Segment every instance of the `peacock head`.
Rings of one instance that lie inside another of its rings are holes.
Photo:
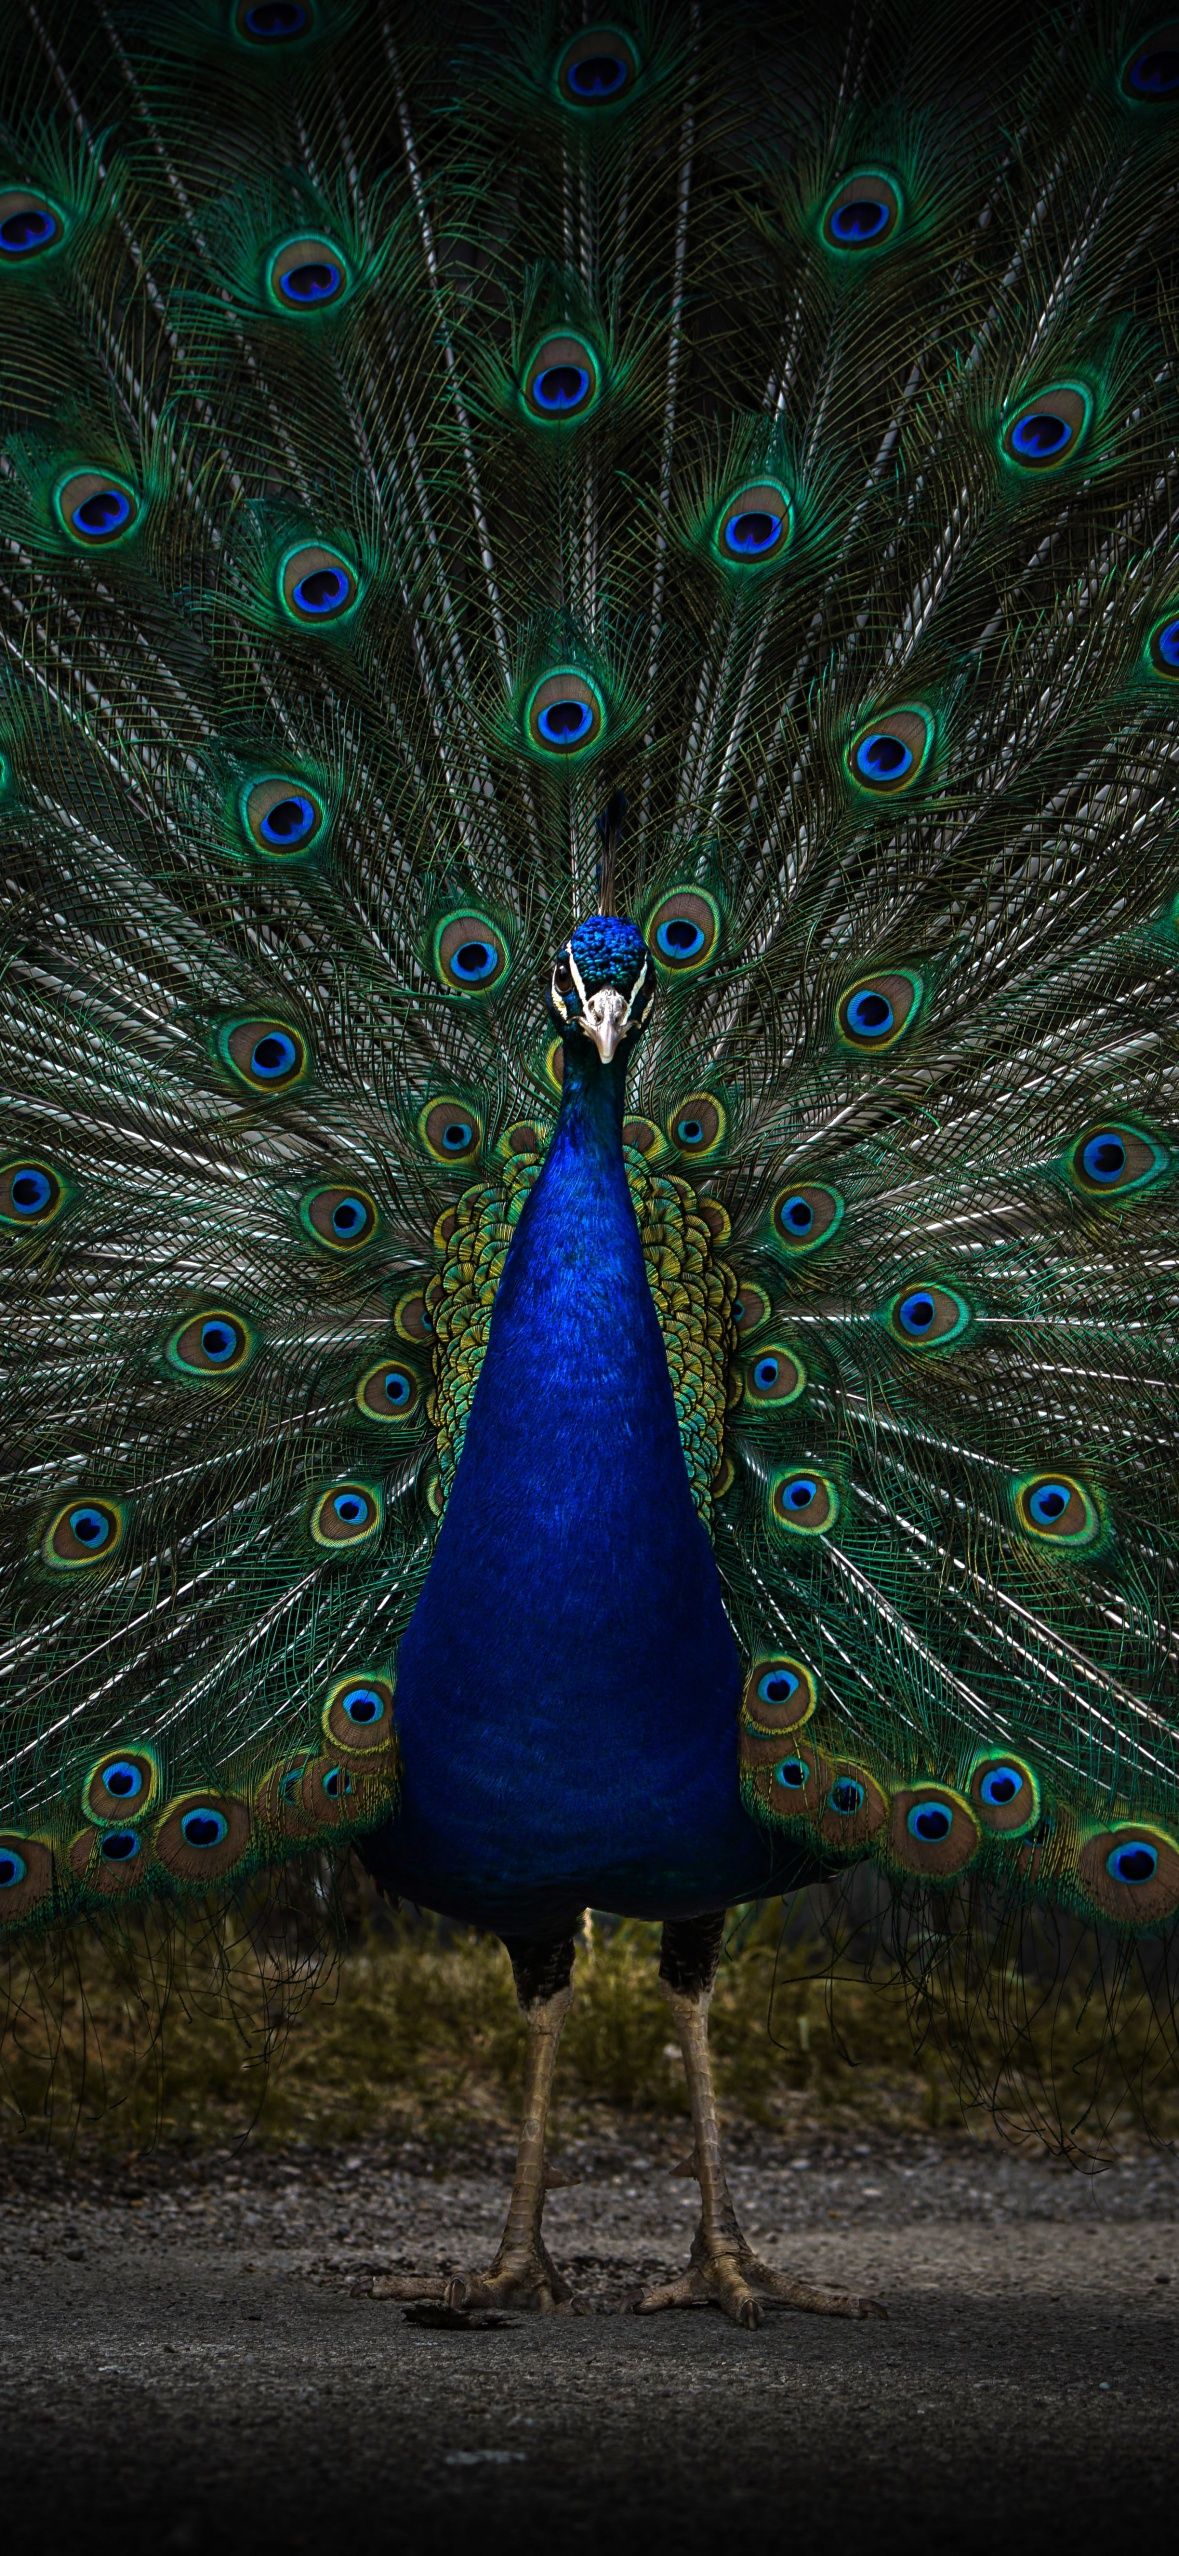
[[[567,1045],[586,1037],[592,1043],[603,1066],[609,1064],[620,1047],[635,1045],[652,1012],[655,994],[655,971],[644,937],[636,925],[617,915],[595,915],[578,924],[554,963],[549,1004]]]

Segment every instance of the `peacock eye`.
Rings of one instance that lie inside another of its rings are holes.
[[[418,1132],[427,1149],[437,1161],[461,1166],[470,1162],[480,1151],[483,1133],[480,1117],[467,1104],[448,1097],[433,1101],[418,1117]]]
[[[810,1718],[816,1707],[818,1689],[815,1675],[805,1663],[787,1654],[754,1660],[747,1678],[743,1701],[743,1719],[748,1726],[773,1732],[796,1728]]]
[[[1017,1520],[1031,1535],[1077,1548],[1093,1544],[1100,1532],[1100,1519],[1096,1504],[1088,1490],[1074,1477],[1064,1473],[1042,1473],[1026,1478],[1014,1486],[1013,1496]]]
[[[843,1219],[845,1203],[839,1193],[822,1185],[809,1185],[785,1189],[774,1199],[771,1216],[774,1239],[796,1256],[814,1251],[833,1237]]]
[[[158,1770],[153,1756],[146,1749],[129,1748],[101,1760],[89,1770],[83,1784],[83,1807],[87,1817],[96,1821],[125,1820],[129,1811],[139,1818],[150,1803],[158,1786]]]
[[[564,48],[557,61],[556,90],[565,102],[583,108],[599,108],[620,102],[631,91],[639,75],[639,58],[632,40],[612,25],[587,28]]]
[[[171,1366],[187,1378],[209,1381],[237,1374],[246,1366],[256,1346],[256,1337],[242,1317],[218,1307],[191,1317],[173,1333],[166,1353]]]
[[[327,812],[321,797],[302,780],[273,776],[255,781],[242,795],[241,814],[253,847],[271,859],[287,859],[303,856],[317,848],[326,830]]]
[[[252,45],[279,45],[298,41],[310,33],[314,26],[314,14],[308,0],[238,0],[234,15],[235,30],[242,39]]]
[[[675,889],[662,898],[648,918],[645,935],[661,971],[672,976],[692,974],[706,966],[716,952],[720,936],[720,913],[712,898],[700,889]]]
[[[375,1234],[380,1220],[375,1202],[366,1189],[335,1183],[318,1186],[306,1193],[300,1203],[300,1222],[314,1239],[333,1251],[352,1251],[369,1242]]]
[[[770,1296],[761,1285],[753,1281],[745,1281],[739,1286],[732,1308],[734,1322],[743,1341],[751,1338],[769,1319],[771,1308]]]
[[[503,981],[509,969],[510,954],[506,938],[488,918],[473,910],[448,913],[435,928],[433,951],[435,970],[442,984],[454,990],[479,995],[491,992]]]
[[[892,1300],[887,1310],[887,1318],[894,1336],[908,1348],[922,1349],[936,1345],[945,1346],[963,1333],[970,1319],[969,1307],[955,1291],[945,1287],[930,1285],[907,1289]]]
[[[1158,28],[1128,56],[1123,65],[1121,79],[1124,93],[1137,103],[1153,106],[1173,104],[1179,99],[1179,22],[1173,21]]]
[[[1022,1761],[1006,1755],[992,1756],[978,1760],[971,1773],[968,1790],[972,1807],[985,1828],[995,1833],[1012,1835],[1026,1831],[1039,1815],[1040,1801],[1038,1784],[1030,1768]]]
[[[307,1075],[311,1060],[307,1041],[294,1027],[271,1019],[241,1018],[220,1025],[216,1035],[217,1054],[236,1080],[258,1095],[284,1092],[297,1086]]]
[[[19,188],[0,189],[0,263],[13,264],[32,260],[58,245],[66,235],[62,214],[48,197],[37,191]]]
[[[817,1534],[829,1531],[837,1522],[840,1506],[838,1491],[830,1478],[807,1469],[798,1469],[780,1476],[774,1482],[771,1493],[771,1510],[775,1522],[794,1533]]]
[[[580,337],[567,334],[547,337],[534,352],[525,368],[523,386],[525,404],[532,416],[548,423],[573,422],[586,417],[598,401],[601,379],[598,360],[590,344]]]
[[[668,1132],[672,1143],[685,1155],[693,1159],[705,1158],[718,1151],[723,1144],[727,1130],[727,1120],[724,1108],[715,1096],[703,1092],[691,1094],[672,1112],[668,1122]]]
[[[16,1158],[0,1165],[0,1223],[20,1229],[29,1229],[49,1224],[60,1209],[66,1196],[65,1185],[58,1173],[46,1162]]]
[[[778,482],[757,482],[739,489],[727,502],[717,522],[715,537],[717,551],[724,561],[742,566],[758,566],[779,560],[791,543],[793,527],[793,505],[788,491]]]
[[[387,1679],[375,1676],[354,1675],[333,1681],[322,1713],[322,1725],[328,1741],[349,1754],[362,1755],[387,1746],[393,1706],[393,1690]]]
[[[383,1359],[365,1371],[356,1388],[356,1403],[366,1417],[386,1422],[403,1422],[412,1418],[420,1399],[421,1388],[417,1377],[409,1367],[401,1362]]]
[[[1065,1159],[1067,1171],[1074,1186],[1093,1197],[1114,1196],[1147,1187],[1168,1169],[1169,1159],[1165,1149],[1137,1129],[1124,1124],[1110,1123],[1093,1128],[1075,1140]]]
[[[1087,388],[1074,382],[1050,386],[1032,398],[1023,401],[1002,430],[999,447],[1005,459],[1021,471],[1036,473],[1053,470],[1078,452],[1088,431],[1093,411],[1093,395]]]
[[[136,528],[142,513],[141,501],[127,482],[106,472],[83,471],[70,474],[54,491],[54,508],[65,531],[80,544],[89,547],[108,546]]]
[[[321,544],[303,544],[286,554],[279,569],[278,585],[280,601],[291,619],[311,627],[339,622],[350,614],[359,599],[360,585],[355,570],[339,551]]]
[[[744,1369],[745,1401],[757,1407],[781,1406],[796,1401],[806,1387],[807,1377],[802,1361],[794,1354],[777,1343],[756,1352]]]
[[[964,1869],[974,1858],[980,1846],[980,1831],[968,1806],[949,1790],[924,1785],[919,1789],[903,1790],[894,1797],[890,1817],[889,1842],[894,1859],[907,1871],[926,1873],[935,1878],[947,1878]]]
[[[368,1484],[349,1482],[331,1488],[320,1495],[313,1506],[310,1523],[313,1540],[326,1548],[337,1549],[365,1543],[379,1531],[383,1521],[383,1505],[379,1496]]]
[[[934,736],[934,723],[930,713],[920,706],[904,706],[868,723],[854,738],[848,754],[848,766],[853,783],[872,796],[897,796],[911,788],[920,778],[928,763]]]
[[[53,1567],[63,1569],[83,1568],[109,1558],[122,1540],[124,1513],[117,1502],[103,1498],[75,1499],[59,1509],[51,1520],[43,1545],[44,1558]]]
[[[1179,680],[1179,617],[1172,611],[1153,629],[1148,642],[1148,659],[1154,670],[1168,680]]]
[[[524,713],[526,734],[532,745],[547,755],[566,757],[584,752],[598,743],[605,729],[605,703],[597,686],[572,669],[557,669],[543,677],[529,694]]]
[[[1088,1836],[1078,1856],[1079,1879],[1088,1897],[1099,1913],[1131,1924],[1156,1926],[1172,1916],[1179,1905],[1179,1848],[1167,1832],[1126,1822]]]
[[[331,241],[313,235],[285,242],[272,256],[266,278],[271,296],[279,309],[299,315],[327,308],[345,298],[351,279],[344,255]]]
[[[864,1050],[888,1048],[909,1028],[917,1016],[922,996],[922,979],[908,972],[892,971],[861,980],[843,995],[837,1009],[837,1024],[840,1036],[849,1047]]]
[[[881,247],[893,237],[902,217],[902,198],[895,182],[881,173],[865,169],[844,180],[828,200],[822,216],[820,234],[826,246],[834,250],[853,253]]]

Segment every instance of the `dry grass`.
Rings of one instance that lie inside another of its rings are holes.
[[[220,2145],[249,2131],[268,2144],[300,2139],[330,2145],[366,2134],[423,2139],[441,2150],[511,2127],[523,2044],[506,1956],[492,1938],[390,1917],[370,1905],[354,1908],[343,1958],[279,1967],[273,1929],[259,1941],[222,1924],[178,1949],[150,1920],[119,1940],[82,1937],[65,1972],[46,1979],[32,1962],[14,1965],[10,2022],[0,2042],[0,2139],[65,2138],[98,2149]],[[1125,2000],[1113,2038],[1103,2000],[1066,1988],[1013,2059],[994,2012],[973,2012],[963,2061],[963,2030],[915,2002],[896,1976],[881,1986],[812,1976],[824,1956],[814,1935],[783,1941],[782,1911],[774,1906],[738,1923],[717,1983],[712,2037],[726,2112],[767,2127],[940,2125],[961,2118],[963,2094],[976,2114],[998,2085],[1004,2114],[1040,2116],[1054,2137],[1050,2082],[1087,2145],[1100,2125],[1119,2133],[1137,2124],[1142,2084],[1154,2074],[1156,2127],[1174,2125],[1175,2079],[1158,2062],[1157,2018],[1141,1995]],[[658,1929],[630,1922],[596,1934],[578,1958],[575,1998],[562,2049],[556,2133],[584,2129],[603,2107],[670,2121],[685,2110],[682,2077],[657,1984]]]

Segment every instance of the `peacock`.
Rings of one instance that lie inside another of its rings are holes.
[[[869,2314],[874,2304],[769,2269],[743,2238],[726,2188],[706,2016],[729,1910],[818,1883],[876,1889],[928,1939],[1048,1907],[1118,1962],[1163,1965],[1179,1898],[1175,1604],[1176,964],[1179,953],[1179,455],[1173,250],[1179,193],[1179,23],[1097,1],[964,14],[942,0],[839,0],[823,11],[718,0],[627,0],[608,21],[553,0],[10,0],[0,123],[0,828],[4,883],[0,1225],[7,1308],[0,1926],[15,1951],[255,1894],[299,1861],[357,1852],[382,1889],[506,1944],[527,2034],[523,2132],[502,2246],[450,2302],[554,2309],[569,2293],[542,2240],[546,2120],[583,1908],[663,1922],[660,1976],[685,2065],[701,2211],[688,2267],[639,2303]]]

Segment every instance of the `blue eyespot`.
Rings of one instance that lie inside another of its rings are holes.
[[[127,525],[134,511],[132,499],[126,490],[113,483],[94,490],[71,509],[68,518],[71,528],[83,539],[98,541],[108,539]]]
[[[798,1513],[805,1512],[818,1497],[819,1485],[812,1477],[800,1476],[793,1479],[784,1489],[782,1495],[783,1504]]]
[[[1143,1839],[1117,1845],[1106,1858],[1106,1871],[1115,1882],[1133,1886],[1148,1883],[1154,1876],[1160,1861],[1155,1847]]]
[[[1037,1524],[1044,1526],[1054,1525],[1065,1513],[1072,1495],[1070,1487],[1060,1483],[1042,1482],[1028,1493],[1026,1503],[1030,1515]]]
[[[6,1846],[0,1849],[0,1890],[15,1888],[27,1878],[28,1866],[24,1858],[12,1847]]]
[[[12,1175],[8,1185],[8,1202],[17,1216],[32,1218],[42,1213],[54,1197],[54,1185],[44,1171],[35,1166],[25,1166]]]
[[[901,736],[884,730],[870,733],[857,744],[853,758],[855,770],[865,782],[878,784],[899,782],[912,770],[915,760],[913,750]]]
[[[568,91],[579,102],[597,104],[617,97],[627,85],[631,75],[631,66],[622,55],[606,51],[604,47],[582,55],[565,66],[564,79]]]
[[[1179,38],[1172,27],[1161,31],[1147,42],[1127,63],[1123,74],[1124,86],[1133,97],[1151,104],[1167,102],[1179,98]]]
[[[211,1318],[202,1325],[200,1339],[201,1348],[206,1359],[213,1365],[221,1365],[231,1360],[240,1346],[239,1338],[232,1326],[217,1318]]]
[[[780,1666],[766,1672],[758,1681],[756,1692],[759,1698],[767,1704],[786,1703],[799,1689],[801,1682],[795,1672]]]
[[[688,1115],[678,1120],[675,1127],[675,1138],[680,1144],[690,1147],[701,1143],[704,1133],[702,1122],[694,1116]]]
[[[660,954],[673,963],[682,963],[698,956],[706,945],[706,934],[701,925],[689,916],[677,914],[659,924],[654,935],[655,945]]]
[[[767,1355],[756,1362],[752,1372],[752,1379],[755,1386],[760,1391],[767,1392],[777,1383],[780,1370],[778,1358]]]
[[[337,1237],[343,1240],[351,1239],[367,1226],[369,1219],[369,1211],[363,1201],[350,1195],[339,1200],[331,1211],[330,1222],[332,1230]]]
[[[1125,1143],[1116,1131],[1109,1130],[1100,1132],[1089,1139],[1081,1152],[1081,1165],[1087,1177],[1098,1184],[1117,1183],[1126,1168],[1127,1154]]]
[[[534,375],[530,386],[532,397],[537,407],[549,415],[560,416],[579,409],[587,398],[592,386],[592,378],[588,368],[577,363],[549,364]]]
[[[846,1006],[846,1024],[856,1036],[866,1039],[875,1039],[887,1035],[893,1028],[895,1021],[894,1006],[882,992],[869,989],[864,989],[853,994]]]
[[[374,1687],[360,1685],[347,1689],[340,1699],[341,1708],[349,1720],[360,1727],[372,1726],[383,1718],[386,1708],[384,1697]]]
[[[809,1781],[810,1769],[806,1762],[798,1758],[787,1758],[779,1764],[775,1770],[775,1781],[787,1789],[796,1790],[804,1789]]]
[[[953,1824],[952,1812],[944,1805],[931,1802],[919,1802],[909,1810],[906,1821],[907,1831],[916,1839],[924,1843],[939,1843],[949,1835]]]
[[[141,1840],[135,1829],[116,1829],[105,1833],[99,1840],[99,1853],[103,1860],[116,1864],[125,1864],[135,1859],[141,1851]]]
[[[297,38],[307,31],[311,22],[310,11],[303,0],[253,0],[253,5],[249,5],[240,11],[238,21],[241,32],[251,41],[258,43],[279,43]]]
[[[384,1391],[387,1402],[394,1408],[404,1408],[411,1402],[413,1389],[409,1378],[403,1369],[391,1368],[384,1375]]]
[[[905,1331],[913,1337],[923,1337],[928,1331],[934,1320],[936,1308],[932,1296],[924,1290],[914,1292],[902,1299],[897,1309],[897,1318]]]
[[[321,814],[311,799],[301,792],[293,792],[288,796],[277,800],[259,820],[258,831],[263,841],[272,847],[285,851],[297,849],[315,832],[321,820]]]
[[[333,1497],[332,1506],[335,1515],[344,1525],[353,1525],[364,1522],[368,1514],[368,1504],[361,1493],[344,1490]]]
[[[69,1529],[77,1542],[91,1552],[100,1552],[110,1540],[114,1531],[111,1517],[104,1510],[86,1505],[70,1510],[68,1520]]]
[[[224,1842],[229,1832],[229,1823],[223,1814],[211,1806],[198,1806],[187,1811],[181,1816],[180,1827],[183,1838],[190,1847],[203,1850],[215,1847]]]
[[[840,1778],[832,1787],[828,1795],[828,1808],[840,1817],[853,1817],[863,1808],[866,1798],[865,1787],[853,1778]]]
[[[484,983],[494,975],[500,964],[500,953],[492,942],[479,939],[470,939],[459,943],[449,954],[448,964],[453,977],[460,982],[475,985]]]
[[[998,1766],[988,1770],[981,1780],[979,1791],[982,1802],[990,1808],[1000,1809],[1008,1806],[1019,1797],[1024,1788],[1024,1777],[1018,1769],[1007,1766]]]
[[[325,1773],[322,1780],[324,1793],[332,1801],[348,1796],[353,1790],[353,1781],[351,1775],[345,1770],[337,1766],[332,1768]]]
[[[325,617],[341,610],[351,596],[351,581],[343,567],[329,565],[312,570],[295,582],[292,591],[292,599],[298,611],[310,617]]]
[[[1155,632],[1152,645],[1157,659],[1170,670],[1179,673],[1179,617],[1166,622]]]
[[[292,1072],[299,1060],[296,1044],[288,1033],[271,1028],[258,1040],[251,1051],[250,1062],[251,1069],[258,1079],[267,1082],[282,1079]]]
[[[1067,419],[1050,411],[1034,411],[1016,422],[1011,433],[1011,444],[1015,452],[1029,459],[1041,460],[1061,454],[1072,440],[1074,430]]]
[[[566,749],[581,743],[588,735],[594,723],[594,710],[588,701],[569,698],[547,702],[536,714],[536,725],[542,738],[548,745]]]
[[[722,539],[725,549],[735,557],[742,559],[757,559],[772,551],[780,543],[784,520],[782,516],[766,509],[751,509],[727,517],[723,527]]]
[[[47,200],[33,197],[24,191],[6,190],[6,197],[0,194],[0,255],[12,262],[37,255],[55,244],[62,236],[62,221]]]
[[[335,298],[344,284],[344,270],[336,260],[326,257],[307,260],[287,269],[277,280],[277,288],[283,299],[298,309],[313,308]]]
[[[865,245],[879,237],[890,226],[890,207],[884,201],[854,198],[837,205],[830,215],[828,226],[832,237],[842,245]]]
[[[808,1198],[800,1192],[787,1196],[778,1209],[779,1222],[800,1238],[805,1237],[810,1231],[815,1221],[815,1210]]]
[[[136,1800],[144,1789],[145,1779],[142,1769],[132,1760],[123,1759],[109,1762],[100,1771],[100,1779],[108,1794],[119,1800],[129,1802]]]

